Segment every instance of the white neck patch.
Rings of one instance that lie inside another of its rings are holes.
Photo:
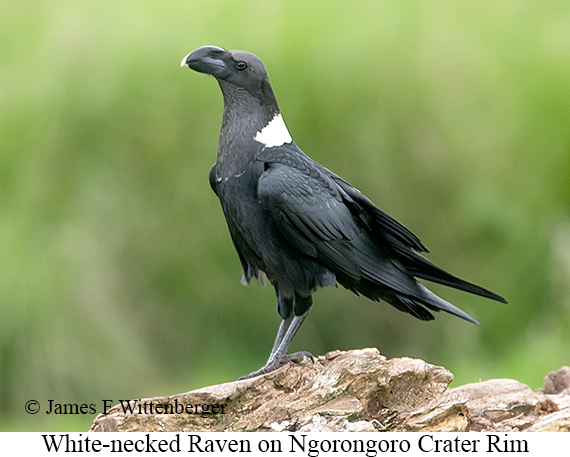
[[[254,139],[259,142],[264,144],[266,148],[280,146],[286,143],[290,143],[293,141],[283,120],[281,114],[276,114],[272,120],[260,131],[258,131]]]

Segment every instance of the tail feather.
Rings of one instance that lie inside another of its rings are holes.
[[[508,301],[503,297],[486,289],[459,278],[438,267],[421,255],[413,251],[408,251],[400,260],[406,269],[415,277],[427,280],[451,287],[504,303]]]
[[[369,282],[363,282],[354,292],[362,294],[376,301],[382,299],[399,310],[410,314],[418,319],[427,321],[435,319],[433,315],[429,310],[437,312],[442,310],[446,312],[454,315],[474,324],[479,325],[479,323],[467,313],[436,295],[420,283],[416,283],[418,287],[418,295],[414,296],[406,295],[388,290],[385,288]]]
[[[478,321],[477,321],[468,314],[435,294],[421,284],[419,284],[420,289],[424,292],[426,299],[421,301],[429,308],[435,311],[442,310],[446,312],[454,315],[477,325],[479,325]]]
[[[408,313],[421,320],[431,320],[435,318],[430,311],[438,311],[442,310],[472,323],[479,324],[476,320],[460,309],[436,295],[414,278],[420,278],[439,283],[499,301],[506,302],[504,298],[485,289],[455,277],[434,265],[422,256],[410,250],[407,255],[401,255],[399,261],[395,259],[389,259],[364,233],[352,240],[351,244],[355,262],[359,266],[360,280],[356,282],[348,282],[343,276],[337,276],[337,280],[346,287],[354,292],[362,294],[375,301],[384,300],[399,310]]]

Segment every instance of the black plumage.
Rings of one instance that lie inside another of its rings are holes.
[[[320,287],[339,284],[356,293],[377,301],[383,300],[400,310],[423,320],[433,320],[432,311],[443,310],[474,323],[478,323],[466,313],[432,293],[414,278],[421,278],[502,302],[507,301],[501,296],[451,275],[433,264],[419,253],[428,252],[420,240],[404,226],[375,206],[370,200],[341,178],[307,156],[292,140],[283,121],[263,63],[256,55],[241,51],[229,51],[213,46],[203,46],[183,58],[182,65],[216,77],[224,96],[224,108],[217,160],[210,170],[210,185],[220,200],[232,239],[243,267],[243,280],[248,284],[254,277],[261,281],[266,276],[275,288],[282,322],[271,354],[266,366],[249,376],[271,371],[287,360],[286,354],[293,337],[308,314],[312,303],[312,294]]]

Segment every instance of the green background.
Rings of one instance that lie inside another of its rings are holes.
[[[411,356],[444,366],[455,374],[454,386],[489,378],[510,377],[539,388],[546,373],[570,362],[570,3],[563,1],[342,1],[270,1],[0,0],[0,430],[87,430],[95,416],[47,416],[47,401],[102,405],[101,401],[174,394],[211,384],[229,381],[260,367],[266,360],[279,324],[272,287],[240,286],[240,264],[230,240],[219,204],[208,184],[208,170],[215,160],[223,100],[214,79],[179,67],[181,58],[204,44],[251,51],[264,59],[285,120],[294,139],[306,153],[345,178],[414,232],[431,249],[430,259],[445,269],[507,297],[508,306],[434,285],[433,290],[474,316],[482,324],[478,327],[443,313],[429,324],[341,289],[326,289],[315,295],[315,307],[290,348],[320,354],[337,349],[376,347],[387,357]],[[43,408],[35,415],[25,414],[24,403],[35,398]]]

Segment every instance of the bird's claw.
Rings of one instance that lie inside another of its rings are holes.
[[[289,362],[289,361],[293,361],[299,363],[303,362],[304,358],[306,357],[313,360],[316,358],[309,352],[307,351],[300,351],[295,353],[291,354],[285,356],[278,362],[282,364],[282,365]]]
[[[306,351],[301,351],[295,353],[283,356],[282,358],[276,361],[271,362],[267,364],[263,367],[247,375],[238,378],[238,380],[243,380],[266,374],[276,370],[290,362],[302,363],[306,357],[314,361],[315,357],[310,353]]]

